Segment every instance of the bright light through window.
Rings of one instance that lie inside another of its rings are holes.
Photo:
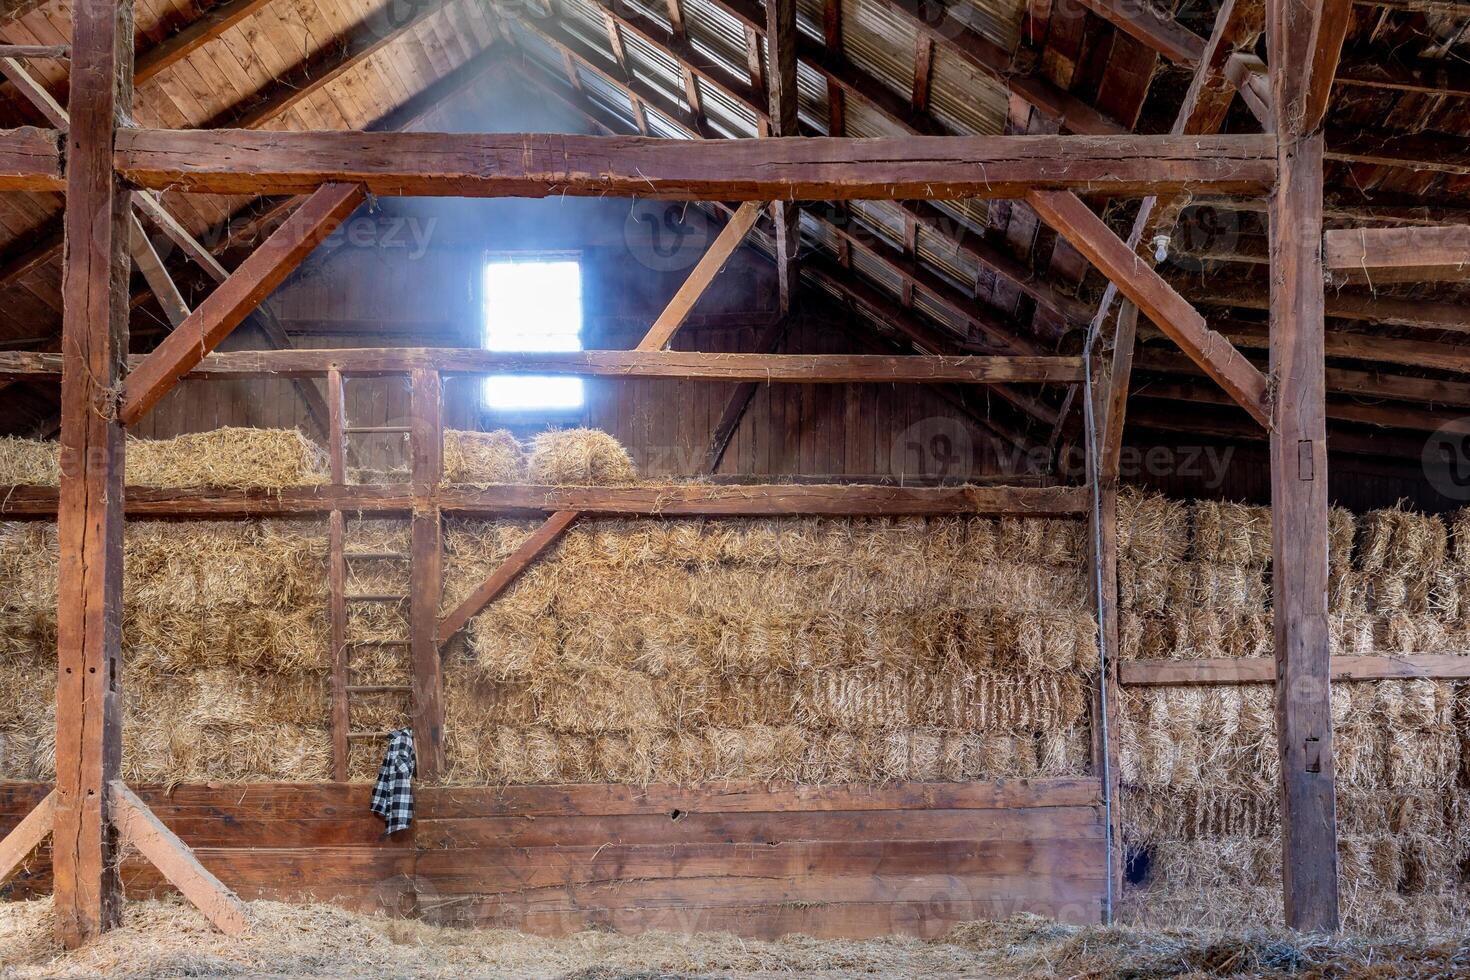
[[[495,259],[487,261],[484,274],[484,348],[493,351],[577,351],[583,349],[580,335],[582,314],[579,261],[566,259]],[[575,409],[583,404],[583,379],[563,376],[492,375],[484,380],[484,402],[489,409],[503,410]]]

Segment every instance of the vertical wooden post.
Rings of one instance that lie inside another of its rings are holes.
[[[331,714],[334,780],[341,782],[348,778],[350,722],[347,693],[351,667],[346,642],[347,631],[345,545],[345,516],[341,510],[333,509],[329,519],[329,552],[328,556],[330,640],[332,652]],[[345,407],[343,379],[340,370],[334,367],[329,370],[327,381],[328,446],[332,484],[339,486],[346,482]]]
[[[411,562],[410,637],[412,657],[413,722],[419,777],[428,780],[436,779],[443,767],[443,723],[442,680],[436,632],[442,580],[441,516],[438,501],[438,489],[442,474],[442,387],[440,374],[432,368],[414,368],[411,377],[411,436],[414,507],[411,525]]]
[[[58,937],[72,949],[118,922],[121,896],[107,786],[119,774],[121,753],[120,672],[123,536],[123,430],[115,415],[128,348],[130,203],[114,171],[112,154],[115,129],[131,110],[133,33],[131,0],[88,0],[74,5],[69,131],[67,137],[67,194],[63,288],[61,415],[61,482],[58,514],[59,572],[56,786],[53,856],[54,900]]]
[[[766,18],[769,68],[768,89],[771,135],[777,137],[794,137],[799,135],[798,121],[796,0],[766,0]],[[774,224],[774,243],[778,282],[779,311],[784,315],[791,311],[797,292],[797,260],[800,225],[799,210],[793,202],[776,200],[771,203],[771,214]]]
[[[1303,931],[1335,930],[1339,924],[1334,779],[1331,722],[1328,617],[1328,496],[1325,422],[1324,287],[1322,268],[1323,139],[1311,106],[1321,7],[1296,0],[1268,0],[1267,37],[1277,124],[1278,180],[1270,206],[1270,367],[1274,385],[1270,447],[1272,493],[1274,642],[1276,665],[1276,716],[1280,759],[1285,924]]]
[[[1121,813],[1118,796],[1120,782],[1116,738],[1120,691],[1118,681],[1119,618],[1118,614],[1117,507],[1121,444],[1134,349],[1138,309],[1131,301],[1124,300],[1119,309],[1110,364],[1104,366],[1099,359],[1088,395],[1091,402],[1087,465],[1096,493],[1091,525],[1095,576],[1095,602],[1104,667],[1093,699],[1093,760],[1095,772],[1105,779],[1104,790],[1109,806],[1109,830],[1113,844],[1111,848],[1109,902],[1103,921],[1110,922],[1123,885],[1124,860],[1121,845]]]

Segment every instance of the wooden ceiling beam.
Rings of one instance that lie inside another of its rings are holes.
[[[60,191],[64,189],[61,158],[61,134],[55,130],[26,127],[12,129],[0,129],[0,191],[30,190],[35,191]]]
[[[631,196],[709,200],[827,200],[972,197],[1014,198],[1036,190],[1065,190],[1123,196],[1165,192],[1260,193],[1274,180],[1275,160],[1263,154],[1270,140],[1261,136],[1175,137],[1006,136],[696,141],[544,134],[398,133],[127,129],[118,134],[115,156],[119,172],[137,187],[208,193],[304,193],[327,183],[359,183],[381,195],[450,196]]]
[[[1206,40],[1150,5],[1122,0],[1081,0],[1082,5],[1102,19],[1175,64],[1196,68],[1206,48]]]
[[[937,355],[757,354],[606,350],[562,352],[503,352],[472,348],[314,348],[212,352],[189,367],[188,376],[217,380],[263,377],[288,378],[323,378],[332,367],[353,376],[403,375],[422,368],[453,375],[538,374],[622,378],[656,378],[799,384],[897,383],[908,384],[954,383],[959,384],[1062,383],[1080,380],[1083,370],[1080,358],[1067,356]],[[62,354],[0,350],[0,375],[55,379],[61,372]],[[142,367],[153,354],[129,357],[130,375],[143,385]],[[124,408],[125,415],[135,419],[137,411]]]
[[[1455,381],[1387,373],[1380,371],[1330,367],[1326,369],[1326,383],[1329,393],[1348,396],[1470,408],[1470,382]],[[1137,369],[1160,374],[1181,374],[1197,376],[1202,373],[1194,363],[1178,352],[1150,347],[1138,351],[1136,357]],[[1470,369],[1470,349],[1461,357]],[[1253,357],[1258,367],[1264,366],[1264,357]],[[1336,356],[1330,349],[1326,356]]]
[[[1324,233],[1324,264],[1336,281],[1368,284],[1437,281],[1470,282],[1470,225],[1403,228],[1368,228],[1329,230]]]
[[[1425,298],[1408,298],[1364,291],[1344,290],[1330,291],[1326,297],[1326,316],[1333,318],[1421,329],[1451,331],[1462,334],[1470,333],[1470,307],[1458,302]],[[1171,277],[1179,286],[1188,288],[1194,302],[1202,305],[1266,311],[1270,307],[1267,282],[1207,280],[1201,285],[1194,279]]]

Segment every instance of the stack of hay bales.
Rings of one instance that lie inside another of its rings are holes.
[[[1262,684],[1125,688],[1118,732],[1125,841],[1146,881],[1129,898],[1130,915],[1151,923],[1267,924],[1279,920],[1281,906],[1277,752],[1273,688]],[[1460,870],[1470,856],[1470,799],[1463,775],[1464,744],[1470,736],[1470,699],[1463,684],[1445,680],[1338,682],[1333,692],[1343,910],[1353,927],[1453,925],[1467,898]],[[1269,509],[1208,502],[1187,504],[1131,493],[1120,502],[1120,620],[1123,658],[1271,657]],[[1330,596],[1333,653],[1470,652],[1459,600],[1470,578],[1470,513],[1444,520],[1395,508],[1353,517],[1335,510],[1331,519]]]
[[[328,659],[324,615],[325,536],[320,526],[263,522],[129,523],[125,540],[123,645],[124,776],[139,783],[244,779],[323,779],[329,776],[330,744],[324,713]],[[0,717],[0,778],[48,780],[53,777],[57,541],[54,524],[0,524],[0,555],[6,588],[0,598],[0,616],[6,624],[0,689],[5,691]]]
[[[844,783],[1081,774],[1089,766],[1088,677],[1097,668],[1096,630],[1088,603],[1084,525],[1067,520],[865,519],[585,521],[574,526],[552,552],[471,623],[467,649],[445,657],[449,780],[468,784],[586,781],[691,783],[714,778]],[[512,522],[457,522],[447,527],[447,604],[451,605],[516,548],[535,525]]]
[[[125,456],[125,480],[128,485],[173,489],[204,487],[275,490],[286,487],[327,483],[328,475],[326,454],[297,430],[241,428],[222,428],[163,440],[128,439]],[[59,443],[0,436],[0,485],[59,485]]]

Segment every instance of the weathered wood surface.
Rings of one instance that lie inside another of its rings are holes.
[[[605,785],[494,787],[419,787],[415,829],[386,841],[368,808],[370,786],[335,784],[191,785],[141,788],[138,795],[194,852],[203,866],[246,898],[331,901],[364,911],[413,914],[447,924],[512,927],[551,935],[600,926],[625,931],[727,929],[746,936],[771,937],[794,931],[832,937],[904,933],[935,937],[961,921],[1030,911],[1078,922],[1097,922],[1105,876],[1099,782],[1093,778],[815,787],[722,783],[694,787]],[[11,827],[47,793],[42,783],[0,783],[0,834]],[[44,847],[0,894],[15,899],[43,894],[51,881]],[[170,889],[158,872],[134,856],[120,869],[129,895],[155,895]]]
[[[117,834],[140,853],[212,923],[227,936],[239,936],[248,932],[250,927],[248,915],[238,898],[202,865],[186,845],[121,781],[113,781],[109,786]]]
[[[64,189],[60,148],[61,137],[58,131],[33,127],[0,130],[0,191],[30,190],[59,191]]]
[[[325,185],[296,210],[219,287],[208,295],[171,333],[128,374],[120,415],[124,424],[132,424],[167,394],[174,384],[219,345],[298,265],[366,199],[362,188],[352,185]]]
[[[1324,234],[1324,264],[1336,281],[1375,284],[1430,281],[1470,281],[1470,224],[1434,227],[1329,229]]]
[[[210,193],[286,194],[311,192],[326,182],[360,183],[379,195],[452,196],[516,196],[615,195],[727,201],[966,198],[1014,198],[1038,188],[1124,196],[1187,190],[1216,194],[1261,192],[1274,181],[1273,141],[1264,136],[913,136],[901,138],[805,138],[700,141],[613,136],[131,129],[119,134],[116,160],[123,177],[140,187]]]
[[[321,376],[334,368],[353,375],[406,374],[422,366],[450,374],[532,373],[619,377],[676,378],[768,383],[1060,383],[1082,380],[1081,359],[1071,356],[972,356],[713,353],[658,351],[496,352],[474,349],[436,348],[359,348],[355,349],[292,349],[211,353],[193,366],[189,376],[240,380],[265,375],[299,378]],[[60,376],[61,354],[29,351],[0,351],[0,375]],[[141,367],[146,356],[129,357],[131,367]]]
[[[1125,295],[1256,420],[1268,425],[1267,378],[1221,335],[1210,327],[1203,316],[1145,262],[1075,195],[1057,192],[1035,192],[1026,198],[1043,220],[1069,241]]]
[[[53,830],[55,792],[48,793],[18,819],[0,838],[0,886],[26,862]]]
[[[1276,723],[1281,785],[1282,873],[1286,926],[1303,931],[1335,931],[1339,924],[1338,865],[1332,732],[1330,643],[1328,613],[1328,490],[1325,379],[1325,296],[1322,260],[1324,140],[1318,127],[1341,47],[1341,20],[1349,14],[1345,0],[1304,5],[1292,0],[1267,0],[1267,47],[1275,115],[1279,177],[1270,202],[1270,363],[1273,381],[1270,439]]]
[[[443,511],[461,515],[493,515],[573,511],[604,516],[893,516],[943,514],[969,514],[1003,516],[1080,516],[1090,511],[1090,497],[1085,487],[1047,486],[998,486],[910,487],[864,484],[675,484],[626,487],[564,487],[521,485],[439,488],[418,498],[434,497]],[[334,509],[372,514],[403,514],[412,511],[416,497],[411,484],[303,487],[269,491],[127,489],[126,511],[129,517],[206,518],[324,514]],[[0,488],[0,517],[8,519],[48,519],[57,513],[57,490],[43,487]]]
[[[410,377],[410,441],[412,489],[415,500],[410,519],[410,586],[409,631],[411,662],[411,710],[417,777],[427,781],[436,780],[444,765],[443,734],[444,723],[443,680],[436,632],[442,592],[444,552],[442,539],[443,521],[440,503],[434,494],[440,484],[443,472],[442,378],[437,371],[424,368],[415,370]]]
[[[578,516],[577,511],[559,511],[554,513],[487,577],[482,583],[439,623],[435,639],[441,646],[521,575],[540,554],[553,544]]]
[[[759,217],[761,209],[753,202],[745,202],[736,211],[703,255],[637,346],[638,351],[661,351],[668,345],[695,305],[719,272],[744,239]]]
[[[74,949],[119,922],[121,896],[108,786],[118,775],[121,763],[121,659],[124,439],[112,405],[128,352],[130,201],[112,166],[113,134],[131,110],[133,25],[131,2],[82,3],[73,12],[73,64],[67,156],[62,342],[64,371],[61,383],[58,602],[54,829],[56,933],[64,946]]]

